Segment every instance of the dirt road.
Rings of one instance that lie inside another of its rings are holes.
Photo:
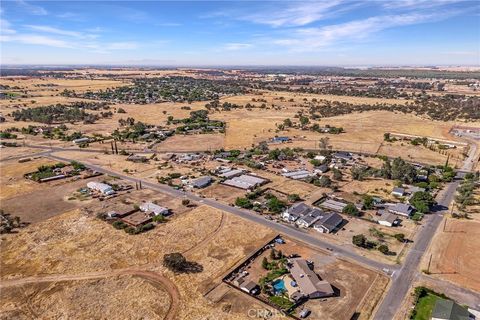
[[[0,283],[0,289],[13,286],[19,286],[34,283],[50,282],[71,281],[89,280],[126,275],[130,275],[139,277],[159,285],[167,291],[171,301],[168,311],[164,319],[167,320],[175,320],[178,313],[180,300],[180,294],[175,284],[163,275],[152,271],[126,268],[128,269],[122,269],[107,271],[103,271],[79,274],[74,275],[62,274],[30,277],[15,279],[2,280]]]

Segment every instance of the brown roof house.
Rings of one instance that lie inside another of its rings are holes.
[[[295,281],[298,287],[298,291],[306,297],[311,298],[320,298],[332,296],[334,295],[334,291],[332,287],[329,282],[320,279],[320,278],[310,267],[306,260],[302,259],[295,259],[291,261],[291,266],[289,269],[291,275]]]

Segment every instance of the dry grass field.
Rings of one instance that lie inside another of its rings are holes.
[[[429,260],[431,256],[430,272],[433,276],[442,279],[450,281],[462,287],[465,287],[476,291],[480,291],[480,261],[480,255],[474,253],[480,252],[480,242],[477,241],[480,235],[480,223],[476,221],[471,221],[459,220],[451,218],[445,218],[447,222],[441,225],[433,240],[428,253],[424,255],[424,260],[422,264],[422,269],[427,269]]]
[[[0,162],[0,189],[1,187],[0,200],[4,201],[13,197],[37,190],[41,190],[43,186],[36,182],[24,178],[24,174],[36,171],[39,166],[44,165],[51,165],[57,162],[44,158],[40,158],[28,162],[20,163],[14,160],[6,162]]]
[[[54,319],[62,318],[69,319],[92,319],[101,317],[107,319],[122,318],[127,319],[161,319],[166,315],[170,302],[169,297],[163,289],[140,278],[129,276],[119,276],[110,278],[91,280],[51,282],[31,284],[1,289],[0,315],[2,319]]]

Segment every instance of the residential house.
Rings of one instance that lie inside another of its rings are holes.
[[[397,224],[398,220],[397,216],[394,214],[384,210],[380,210],[383,212],[380,217],[378,221],[379,224],[385,226],[391,227]]]
[[[116,193],[110,185],[98,182],[94,182],[92,181],[87,183],[87,187],[92,190],[97,191],[105,195],[111,195]]]
[[[303,216],[309,212],[313,210],[313,209],[304,203],[300,202],[293,205],[282,213],[282,218],[287,221],[292,222],[294,222],[299,218]]]
[[[431,319],[434,320],[470,320],[470,314],[468,310],[464,307],[460,306],[460,305],[453,301],[440,298],[437,298],[436,300]]]
[[[322,298],[332,296],[334,295],[334,291],[331,285],[327,281],[321,280],[319,276],[311,269],[306,260],[302,259],[295,259],[291,261],[291,266],[289,269],[291,275],[295,281],[298,286],[300,293],[304,296],[310,298]]]
[[[413,214],[414,209],[411,205],[403,203],[396,203],[395,205],[388,207],[388,211],[395,214],[404,216],[409,217]]]
[[[317,209],[313,209],[303,216],[299,218],[296,222],[296,224],[300,227],[307,228],[311,226],[321,218],[324,214],[323,212]]]
[[[156,216],[160,215],[164,215],[164,216],[169,214],[169,209],[158,205],[151,202],[145,202],[140,205],[139,209],[144,212]]]
[[[250,294],[256,294],[258,291],[259,293],[259,285],[254,282],[250,280],[246,280],[242,283],[239,285],[240,289]]]
[[[193,180],[190,182],[190,186],[194,188],[204,188],[211,184],[212,180],[213,179],[209,176],[204,176]]]
[[[348,161],[346,162],[353,160],[352,154],[348,152],[337,152],[333,154],[333,156],[334,158],[339,160]]]
[[[325,213],[315,224],[313,228],[317,231],[323,233],[330,233],[334,231],[334,230],[338,228],[338,226],[342,224],[343,220],[342,216],[336,213]]]
[[[326,165],[324,164],[314,168],[314,172],[318,174],[319,173],[326,173],[329,169],[330,168]]]
[[[394,187],[391,193],[393,195],[398,197],[402,197],[404,196],[406,192],[404,188],[398,187]]]

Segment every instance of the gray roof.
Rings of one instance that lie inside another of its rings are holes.
[[[396,204],[388,209],[389,211],[407,215],[410,215],[413,211],[414,208],[410,205],[405,203],[396,203]]]
[[[343,220],[342,216],[336,213],[326,213],[317,221],[316,226],[322,226],[330,231],[334,230],[337,226],[341,224]]]
[[[453,320],[469,320],[469,313],[467,309],[459,305],[453,301],[440,298],[437,298],[434,309],[432,313],[432,318],[444,319]]]
[[[383,211],[383,213],[379,220],[380,221],[386,221],[392,224],[397,220],[397,216],[389,212],[385,211]]]
[[[191,182],[191,185],[195,187],[200,188],[204,187],[211,183],[212,179],[210,176],[204,176],[196,179]]]
[[[256,288],[257,286],[258,285],[254,282],[250,280],[249,281],[245,281],[239,286],[243,289],[247,289],[246,290],[250,291]]]
[[[302,202],[292,205],[288,210],[288,213],[292,215],[298,215],[300,216],[305,214],[312,210],[312,208]]]
[[[392,191],[392,193],[404,194],[405,193],[405,189],[400,187],[394,187]]]

